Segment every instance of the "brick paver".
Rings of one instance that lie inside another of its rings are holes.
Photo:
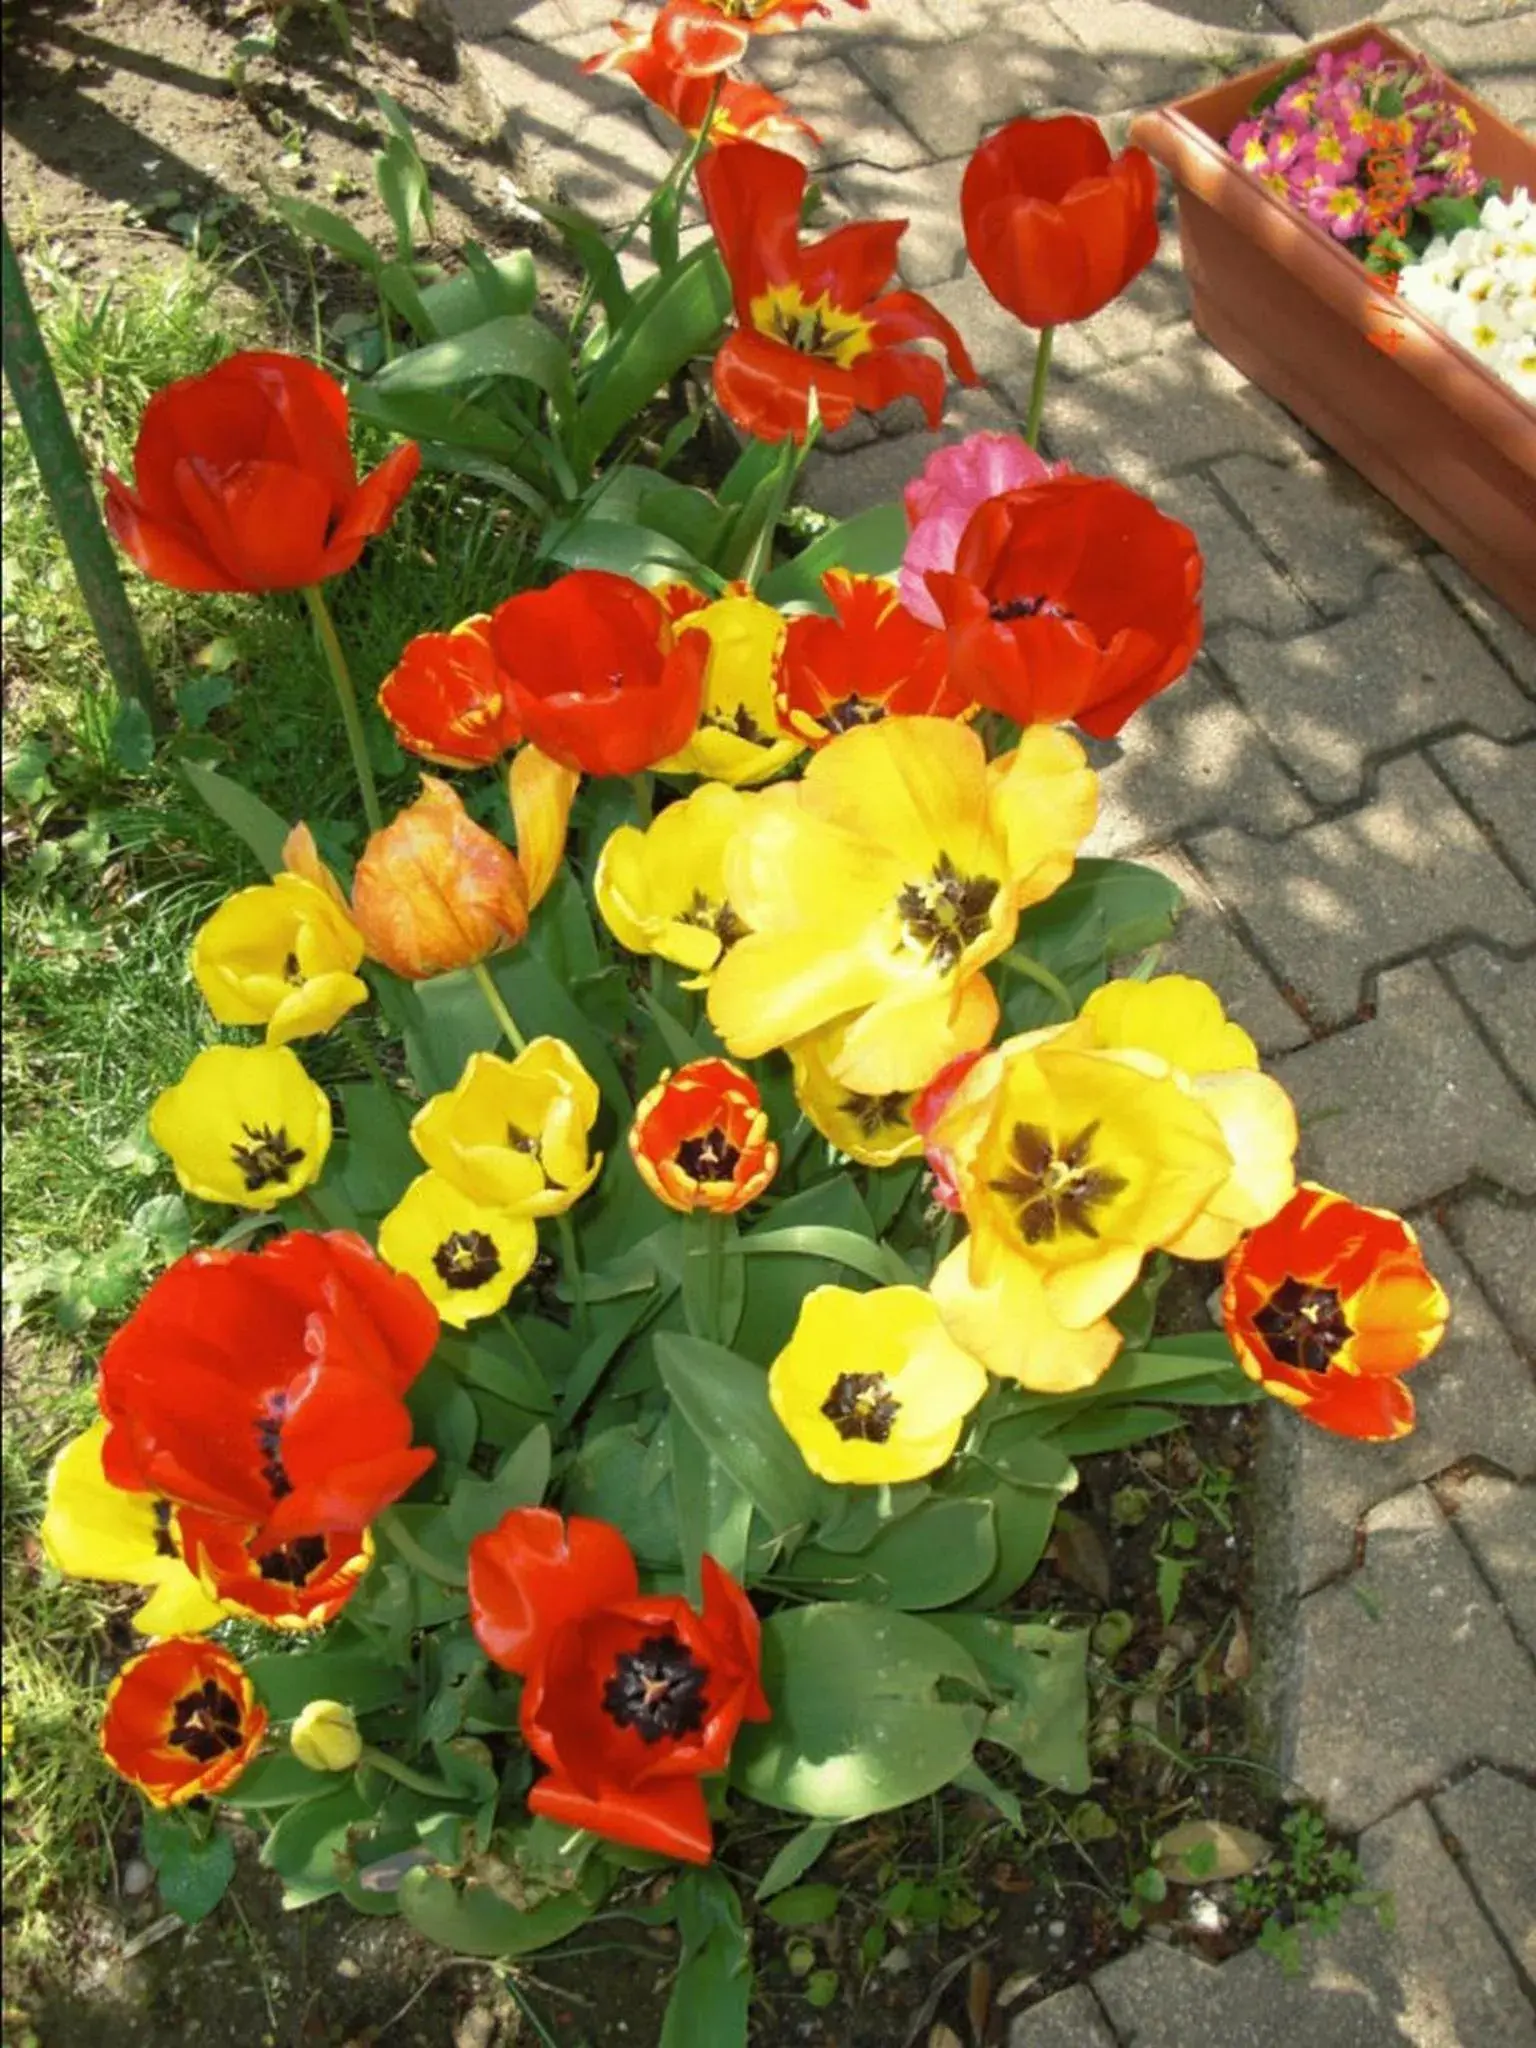
[[[1192,332],[1170,203],[1157,260],[1112,308],[1058,335],[1045,450],[1146,491],[1195,528],[1207,556],[1208,655],[1096,755],[1104,799],[1093,851],[1140,854],[1182,881],[1189,911],[1163,962],[1214,979],[1298,1100],[1305,1170],[1364,1199],[1412,1213],[1454,1302],[1453,1336],[1414,1376],[1421,1429],[1384,1452],[1335,1442],[1275,1409],[1268,1426],[1295,1439],[1291,1541],[1265,1544],[1294,1576],[1296,1672],[1281,1713],[1292,1778],[1361,1836],[1367,1870],[1396,1894],[1397,1934],[1356,1913],[1292,1983],[1254,1951],[1215,1970],[1151,1941],[1079,1988],[1011,2017],[1010,2048],[1222,2047],[1536,2048],[1532,1915],[1536,1693],[1529,1571],[1536,1408],[1536,641],[1465,574]],[[1016,419],[1028,392],[1034,344],[967,270],[954,203],[968,150],[998,120],[1068,106],[1098,114],[1117,144],[1132,111],[1359,17],[1362,0],[874,0],[863,14],[834,0],[828,18],[760,43],[751,69],[794,100],[823,133],[827,217],[906,214],[905,281],[928,291],[965,334],[987,387],[952,399],[938,438],[903,411],[858,424],[813,460],[807,495],[838,516],[893,498],[938,440]],[[464,53],[528,178],[614,222],[634,210],[663,153],[622,83],[578,78],[574,61],[598,45],[613,0],[451,0]],[[1527,0],[1374,0],[1376,18],[1407,25],[1511,117],[1536,127],[1536,7]]]

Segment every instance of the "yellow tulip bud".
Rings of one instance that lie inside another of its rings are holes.
[[[318,1772],[338,1772],[351,1769],[362,1755],[363,1743],[352,1710],[338,1701],[321,1699],[309,1702],[296,1719],[290,1732],[290,1745],[297,1760],[308,1769]]]

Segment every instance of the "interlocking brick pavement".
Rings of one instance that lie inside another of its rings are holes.
[[[1276,1408],[1267,1423],[1295,1463],[1288,1562],[1298,1669],[1281,1720],[1292,1779],[1361,1835],[1367,1871],[1397,1894],[1397,1934],[1356,1913],[1292,1983],[1254,1951],[1215,1970],[1153,1942],[1011,2022],[1010,2047],[1269,2048],[1304,2037],[1316,2048],[1533,2048],[1536,1940],[1531,1924],[1536,1707],[1528,1569],[1536,1404],[1536,1000],[1536,640],[1292,419],[1204,345],[1190,326],[1171,203],[1157,260],[1110,309],[1058,337],[1043,443],[1048,453],[1146,490],[1197,530],[1208,554],[1209,655],[1102,749],[1103,813],[1094,851],[1138,852],[1185,884],[1190,908],[1164,962],[1215,979],[1298,1101],[1308,1173],[1415,1217],[1454,1301],[1454,1335],[1415,1376],[1424,1421],[1418,1435],[1383,1453],[1334,1442]],[[970,343],[986,389],[951,400],[940,439],[1017,418],[1029,388],[1033,343],[966,269],[954,202],[967,153],[990,126],[1016,114],[1072,107],[1099,115],[1117,145],[1132,111],[1359,18],[1366,0],[874,0],[864,15],[834,0],[827,19],[759,43],[751,69],[800,105],[823,133],[829,216],[908,214],[905,281],[928,290]],[[620,82],[576,75],[616,0],[447,0],[472,70],[528,177],[614,222],[634,209],[661,157],[654,132]],[[1421,37],[1511,117],[1536,127],[1536,7],[1528,0],[1375,0],[1371,13]],[[904,410],[858,426],[819,452],[806,479],[812,499],[841,516],[895,495],[936,441]]]

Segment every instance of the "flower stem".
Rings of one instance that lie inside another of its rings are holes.
[[[635,801],[638,827],[644,831],[651,823],[653,812],[653,781],[649,771],[642,770],[629,778]]]
[[[467,1584],[467,1575],[440,1561],[417,1542],[394,1509],[385,1509],[376,1518],[376,1525],[383,1533],[402,1560],[440,1584],[457,1588]]]
[[[1053,349],[1054,328],[1048,324],[1040,330],[1034,366],[1024,437],[1032,449],[1037,449],[1045,395]]]
[[[480,961],[474,964],[472,971],[484,997],[501,1030],[517,1053],[525,1052],[527,1044],[484,963]]]
[[[575,1232],[568,1213],[556,1214],[555,1221],[560,1244],[562,1275],[570,1291],[575,1326],[579,1341],[584,1344],[588,1334],[588,1308],[584,1273],[581,1266]]]
[[[371,765],[368,758],[365,734],[355,689],[321,585],[306,585],[303,592],[326,658],[346,731],[356,777],[369,830],[378,831],[383,826],[383,816]]]
[[[1077,1006],[1069,991],[1056,975],[1022,948],[1015,948],[1004,955],[1002,964],[1032,980],[1054,998],[1060,1006],[1064,1019],[1072,1019],[1077,1013]]]
[[[452,1787],[443,1780],[417,1771],[385,1752],[371,1745],[365,1745],[359,1754],[358,1763],[379,1770],[409,1788],[429,1797],[445,1796],[454,1800],[462,1796],[462,1788]]]

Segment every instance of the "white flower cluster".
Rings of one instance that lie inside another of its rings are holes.
[[[1527,188],[1520,187],[1508,198],[1492,195],[1482,207],[1478,226],[1462,228],[1450,238],[1436,237],[1417,260],[1403,267],[1399,277],[1398,295],[1476,356],[1526,400],[1536,402],[1536,206]]]

